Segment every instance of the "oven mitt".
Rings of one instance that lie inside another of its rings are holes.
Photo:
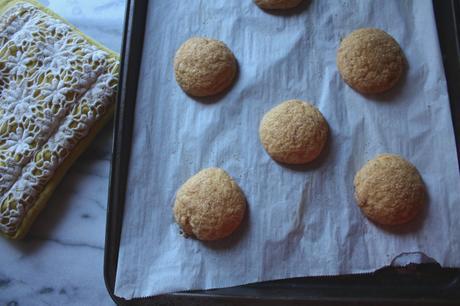
[[[35,1],[28,0],[0,1],[0,234],[9,238],[18,239],[25,235],[36,217],[44,207],[57,185],[71,165],[88,146],[97,133],[113,117],[114,103],[118,81],[119,60],[118,55],[86,36],[55,14]]]

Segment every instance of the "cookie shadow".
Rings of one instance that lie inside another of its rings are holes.
[[[408,223],[399,225],[395,225],[391,226],[387,225],[383,225],[370,221],[375,225],[385,231],[397,235],[406,235],[414,233],[421,229],[426,219],[430,202],[430,198],[427,193],[422,209],[418,215],[414,219]]]
[[[202,241],[203,245],[208,248],[217,251],[226,250],[232,248],[239,243],[243,236],[245,236],[249,230],[250,224],[249,219],[250,221],[250,206],[248,202],[246,206],[246,211],[242,221],[239,227],[229,236],[223,239],[214,241]]]
[[[197,102],[202,104],[209,105],[214,104],[223,99],[236,85],[239,80],[240,76],[240,66],[238,61],[235,56],[236,64],[236,73],[233,81],[231,85],[222,92],[215,95],[203,97],[199,97],[190,95],[186,93],[187,96],[193,100]]]
[[[323,148],[318,157],[312,161],[308,163],[302,164],[289,164],[280,162],[275,160],[276,163],[281,166],[288,169],[298,172],[307,172],[316,170],[323,166],[323,165],[329,157],[331,153],[332,139],[331,134],[332,134],[330,130],[328,132],[328,136]]]
[[[289,9],[263,9],[259,7],[262,11],[271,15],[283,17],[288,17],[301,14],[308,9],[309,5],[310,7],[311,0],[304,0],[297,6],[293,8]]]

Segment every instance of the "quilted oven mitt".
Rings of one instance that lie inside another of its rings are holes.
[[[62,177],[74,161],[87,147],[96,134],[112,116],[114,107],[114,99],[118,82],[119,59],[117,55],[84,35],[59,17],[33,0],[2,0],[0,4],[0,233],[4,236],[15,239],[22,238],[44,206]]]

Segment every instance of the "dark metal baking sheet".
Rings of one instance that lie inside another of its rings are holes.
[[[131,142],[134,111],[136,99],[139,70],[141,65],[143,41],[148,0],[127,0],[122,55],[122,64],[114,132],[114,140],[107,215],[104,267],[104,276],[108,292],[116,303],[122,305],[287,305],[451,305],[460,305],[460,269],[444,269],[435,264],[413,265],[403,268],[385,268],[370,274],[329,277],[309,277],[267,282],[229,288],[168,294],[163,296],[134,299],[128,301],[116,296],[114,292],[127,176]],[[460,79],[460,50],[459,46],[460,4],[454,0],[433,0],[435,13],[447,81],[457,146],[457,153],[460,152],[460,87],[456,84]]]

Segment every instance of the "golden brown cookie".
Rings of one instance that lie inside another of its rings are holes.
[[[237,70],[237,65],[236,60],[232,52],[224,43],[217,40],[200,37],[194,37],[187,40],[178,50],[175,56],[174,67],[176,80],[182,89],[187,93],[191,95],[200,97],[216,95],[229,87],[233,82],[235,78]]]
[[[354,180],[355,192],[355,197],[359,206],[364,214],[370,219],[378,223],[386,225],[393,225],[402,224],[411,221],[422,209],[424,203],[426,192],[424,184],[418,170],[409,162],[397,155],[389,154],[382,154],[366,163],[357,173]]]
[[[300,100],[290,100],[284,102],[267,112],[262,119],[259,128],[259,134],[260,140],[268,154],[277,161],[289,164],[301,164],[309,162],[316,158],[322,150],[326,142],[328,135],[328,124],[318,109],[311,104]]]
[[[254,1],[260,8],[268,10],[275,9],[290,9],[298,6],[303,0],[254,0]]]
[[[392,88],[401,78],[406,68],[406,62],[404,54],[399,45],[394,38],[382,30],[371,28],[362,28],[354,31],[341,41],[337,54],[337,62],[338,68],[342,77],[349,86],[362,93],[378,93],[386,91]]]
[[[224,170],[217,168],[207,168],[199,172],[187,180],[180,188],[177,192],[173,210],[176,221],[180,226],[185,235],[193,236],[200,240],[215,240],[227,237],[239,226],[244,216],[246,208],[246,202],[245,197],[238,185]]]

